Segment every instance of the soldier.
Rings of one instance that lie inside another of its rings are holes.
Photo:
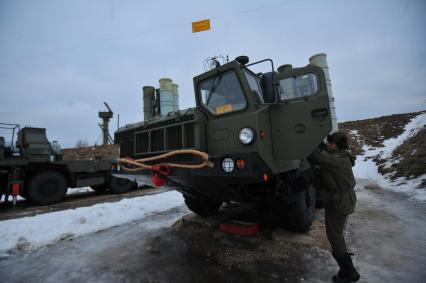
[[[333,282],[354,282],[359,280],[360,276],[353,264],[351,257],[352,254],[348,253],[343,233],[346,225],[347,217],[354,212],[356,201],[356,196],[354,191],[355,181],[352,169],[355,158],[347,151],[348,147],[348,143],[346,135],[341,132],[336,132],[326,138],[328,142],[326,150],[317,149],[307,158],[315,165],[309,170],[304,172],[303,176],[296,179],[296,189],[306,187],[306,184],[314,182],[322,189],[325,207],[325,223],[327,236],[332,248],[332,254],[340,268],[339,272],[332,277]]]

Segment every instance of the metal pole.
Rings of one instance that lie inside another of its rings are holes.
[[[108,118],[104,118],[103,121],[103,145],[108,145],[109,141],[108,142],[109,129],[108,120],[109,120]]]

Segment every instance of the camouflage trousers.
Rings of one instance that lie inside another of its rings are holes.
[[[328,193],[325,199],[325,221],[326,231],[327,237],[331,245],[333,254],[340,256],[346,255],[348,251],[347,250],[344,234],[346,226],[348,216],[353,213],[356,203],[356,196],[354,191],[353,191],[338,194],[334,193]]]

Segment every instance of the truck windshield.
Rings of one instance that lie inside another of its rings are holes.
[[[252,93],[256,100],[258,104],[264,103],[262,91],[260,85],[260,78],[254,74],[250,71],[246,69],[244,69],[244,73],[250,87]]]
[[[201,82],[199,86],[199,92],[201,104],[211,113],[218,115],[243,109],[246,105],[246,100],[240,83],[234,71],[228,71]]]

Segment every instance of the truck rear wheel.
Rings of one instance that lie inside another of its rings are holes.
[[[114,177],[116,176],[111,176],[109,191],[112,193],[117,194],[127,193],[133,189],[137,188],[137,183],[128,179],[124,178]]]
[[[219,209],[222,204],[222,202],[218,201],[212,201],[203,199],[195,198],[185,195],[184,194],[185,203],[190,210],[197,214],[201,216],[207,216],[217,214]]]
[[[37,204],[42,205],[58,203],[64,199],[67,191],[67,181],[63,174],[53,171],[47,171],[36,174],[30,181],[28,185],[26,194],[24,194],[28,196],[28,199]]]

